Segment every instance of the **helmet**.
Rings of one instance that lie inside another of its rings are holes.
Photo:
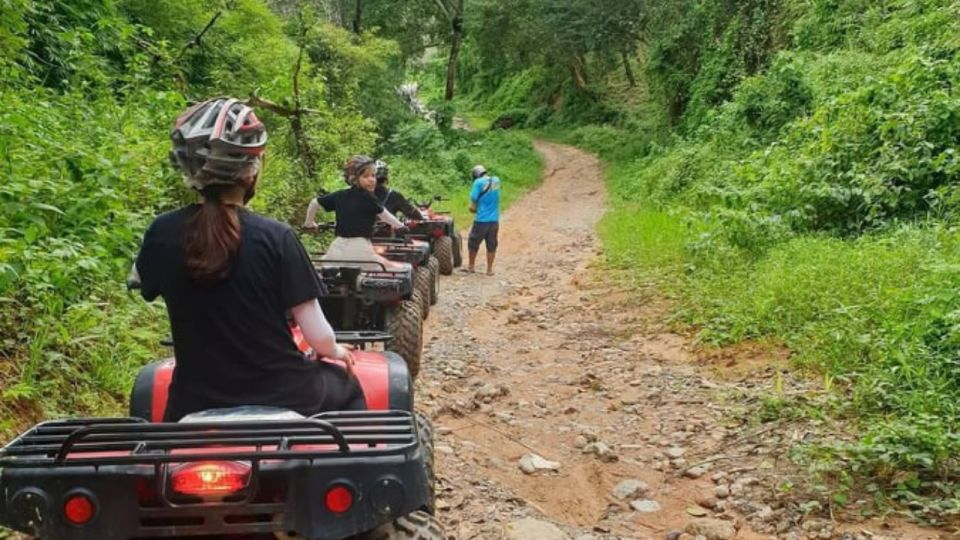
[[[386,162],[382,160],[378,160],[375,162],[376,172],[376,178],[378,183],[383,183],[387,181],[389,174],[389,170],[388,166]]]
[[[356,178],[360,176],[364,170],[371,166],[375,166],[375,160],[369,156],[363,155],[355,155],[348,160],[344,166],[344,178],[347,183],[353,185]]]
[[[214,184],[231,184],[235,182],[237,174],[252,166],[257,167],[264,152],[267,140],[266,129],[248,105],[234,98],[219,97],[193,105],[179,116],[171,133],[173,147],[170,153],[171,162],[185,174],[189,186],[199,190]]]
[[[487,174],[486,168],[482,165],[478,165],[474,166],[472,170],[472,176],[474,179],[479,178]]]

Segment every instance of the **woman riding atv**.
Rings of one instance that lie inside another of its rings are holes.
[[[376,162],[368,156],[358,155],[351,158],[344,167],[344,177],[350,187],[333,193],[323,194],[310,202],[304,224],[305,228],[316,228],[315,216],[320,207],[327,211],[334,211],[336,215],[335,237],[323,258],[327,260],[353,261],[384,264],[388,262],[376,253],[370,241],[373,235],[374,226],[378,219],[395,229],[403,229],[404,225],[384,207],[374,194],[376,186]]]
[[[244,206],[254,195],[267,141],[267,132],[250,107],[235,99],[215,98],[193,106],[178,117],[173,130],[171,160],[182,173],[186,184],[200,194],[202,202],[158,216],[147,229],[135,266],[144,299],[151,301],[162,295],[167,307],[173,335],[176,362],[164,421],[176,421],[190,413],[208,409],[252,405],[283,407],[308,416],[326,410],[357,410],[366,408],[362,390],[352,374],[353,356],[348,347],[339,345],[317,302],[322,290],[316,271],[298,237],[290,227],[247,210]],[[292,315],[308,343],[322,356],[344,361],[347,369],[324,362],[307,361],[293,342],[287,315]]]

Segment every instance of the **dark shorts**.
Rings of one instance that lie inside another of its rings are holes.
[[[481,222],[483,223],[474,222],[468,238],[468,250],[473,251],[477,251],[482,241],[486,243],[486,250],[491,253],[496,252],[498,244],[498,236],[499,222]]]

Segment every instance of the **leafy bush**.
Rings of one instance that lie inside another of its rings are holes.
[[[502,113],[493,120],[492,124],[492,128],[497,129],[508,129],[514,127],[522,127],[527,122],[528,112],[524,109],[515,109]]]
[[[550,121],[554,111],[548,106],[544,105],[536,108],[530,112],[526,120],[524,127],[535,129],[544,128]]]

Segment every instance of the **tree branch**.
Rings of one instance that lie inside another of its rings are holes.
[[[290,108],[260,97],[253,93],[246,99],[246,104],[252,107],[261,107],[284,117],[290,117],[297,116],[301,113],[319,114],[323,111],[307,108]]]
[[[200,32],[185,44],[181,49],[176,59],[179,60],[185,53],[189,49],[200,45],[200,41],[204,34],[212,27],[222,14],[222,9],[216,13]]]
[[[435,0],[436,5],[438,6],[448,20],[452,20],[453,16],[452,15],[445,4],[444,4],[443,0]]]

